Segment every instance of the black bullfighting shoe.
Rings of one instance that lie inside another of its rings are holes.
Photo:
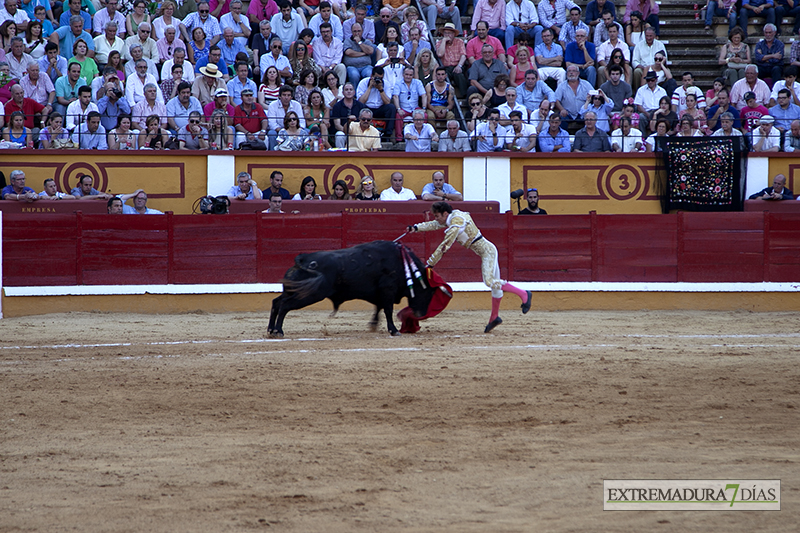
[[[503,321],[499,316],[498,317],[491,321],[486,327],[484,331],[484,333],[488,333],[492,331],[495,327],[500,325]]]
[[[522,312],[523,314],[527,314],[531,308],[532,300],[532,292],[530,291],[526,291],[527,297],[527,302],[522,304],[521,306]]]

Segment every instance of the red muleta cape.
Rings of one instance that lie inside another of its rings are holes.
[[[413,311],[410,307],[406,307],[397,313],[397,317],[401,323],[400,333],[415,333],[420,330],[420,321],[437,316],[440,313],[446,308],[452,298],[453,290],[432,268],[426,267],[426,275],[428,283],[431,287],[437,289],[432,298],[426,315],[419,318],[415,317]]]

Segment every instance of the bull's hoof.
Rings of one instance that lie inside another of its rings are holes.
[[[401,336],[401,335],[400,331],[392,331],[390,332],[391,336]]]
[[[271,338],[283,338],[284,336],[283,332],[277,331],[278,330],[268,331],[268,337]]]
[[[488,333],[492,331],[495,327],[499,326],[503,322],[501,318],[498,316],[487,325],[484,331],[484,333]]]

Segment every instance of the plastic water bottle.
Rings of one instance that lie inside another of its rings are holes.
[[[320,146],[319,139],[315,138],[313,141],[313,151],[316,152],[320,151]]]

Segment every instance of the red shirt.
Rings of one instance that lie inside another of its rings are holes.
[[[237,125],[242,125],[248,132],[255,133],[262,129],[262,120],[267,118],[262,106],[255,104],[249,113],[244,110],[241,105],[236,107],[234,114],[234,127]]]
[[[23,104],[20,108],[13,99],[5,103],[5,120],[6,124],[10,124],[10,115],[16,111],[22,111],[25,115],[25,127],[30,128],[34,128],[34,115],[40,113],[44,108],[44,106],[29,98],[23,98]]]
[[[206,104],[203,109],[204,115],[206,121],[210,121],[211,115],[216,108],[216,104],[214,100]],[[234,108],[231,104],[226,104],[225,110],[228,116],[233,117],[234,112]]]

